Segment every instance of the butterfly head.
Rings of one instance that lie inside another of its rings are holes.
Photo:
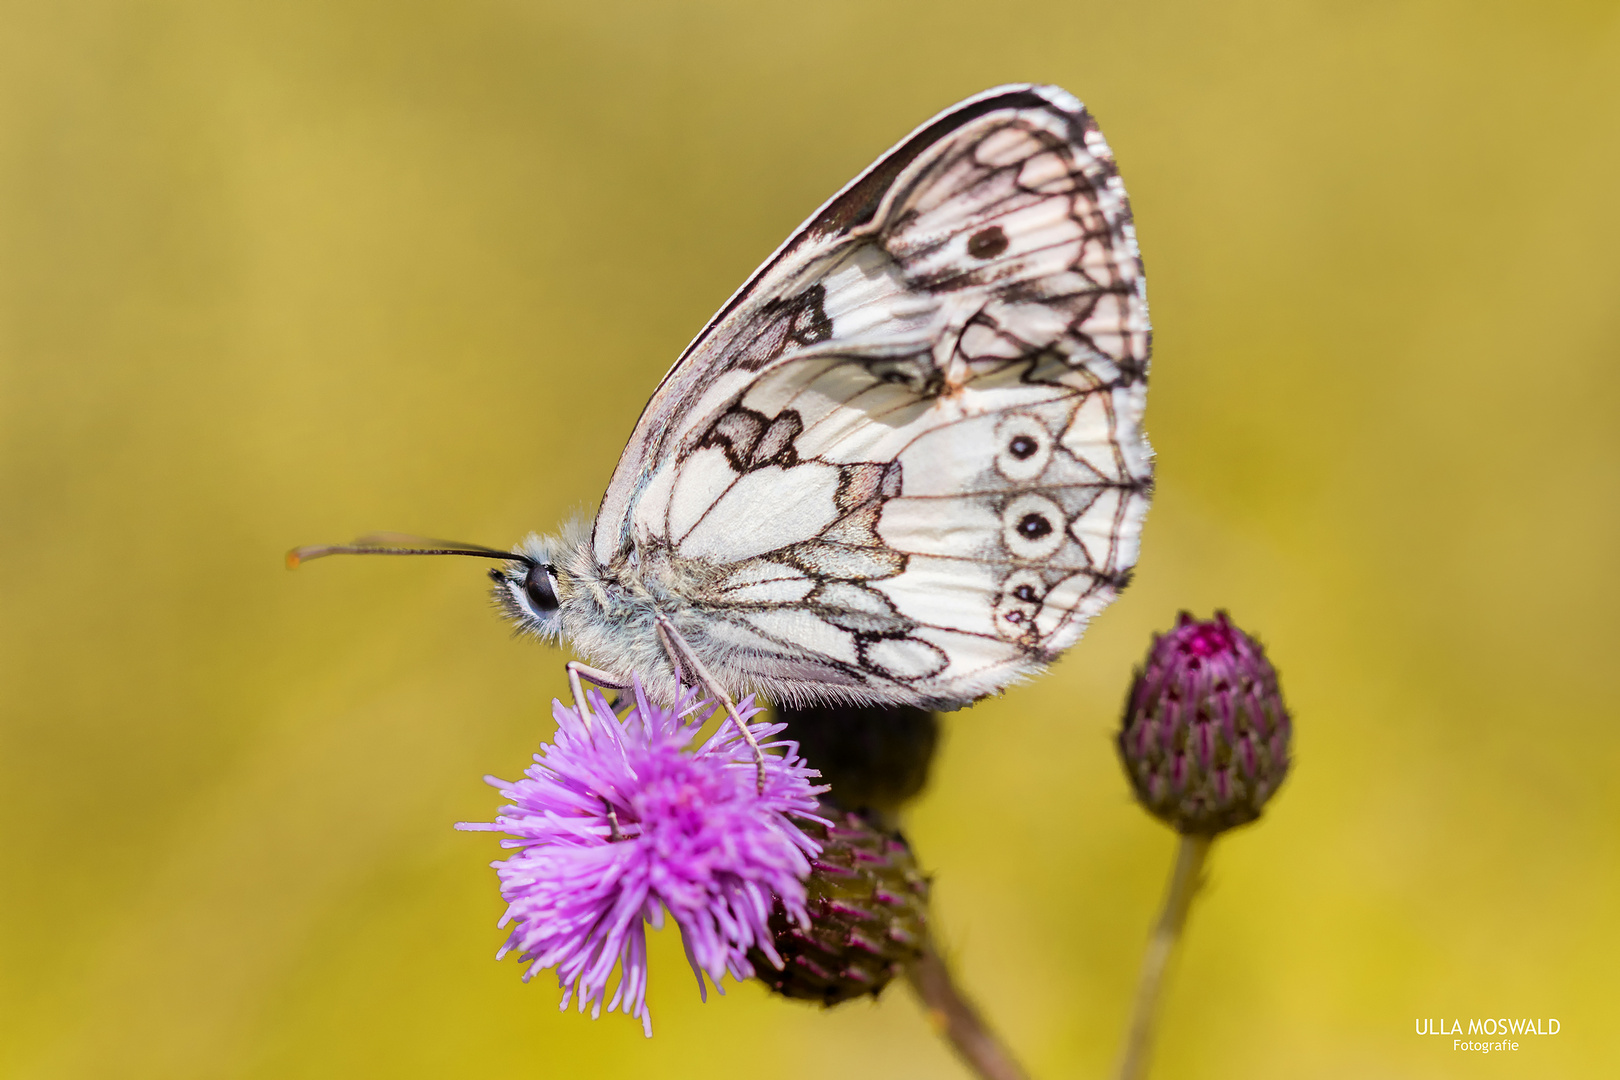
[[[512,561],[503,568],[491,569],[489,573],[494,585],[494,599],[507,615],[523,630],[549,640],[558,640],[562,627],[561,610],[565,598],[570,591],[570,575],[559,565],[562,560],[562,546],[555,538],[531,535],[518,546]]]

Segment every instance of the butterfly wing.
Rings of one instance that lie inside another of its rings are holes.
[[[1107,144],[1080,103],[1055,87],[1005,87],[971,98],[921,128],[862,174],[799,229],[708,325],[661,383],[635,429],[594,523],[592,552],[609,577],[634,578],[672,597],[670,617],[729,685],[752,685],[789,700],[835,697],[953,706],[993,692],[1055,658],[1128,580],[1151,487],[1151,454],[1141,426],[1150,343],[1143,279],[1128,204]]]

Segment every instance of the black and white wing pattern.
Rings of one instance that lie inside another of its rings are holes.
[[[1009,86],[967,100],[917,130],[815,213],[723,308],[668,373],[638,423],[593,524],[592,555],[609,579],[634,580],[663,602],[682,634],[729,686],[754,686],[782,700],[849,699],[953,707],[996,691],[1054,659],[1129,579],[1152,486],[1151,452],[1141,426],[1151,343],[1144,284],[1129,206],[1109,148],[1083,105],[1057,87]]]

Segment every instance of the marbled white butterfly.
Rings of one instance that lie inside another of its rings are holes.
[[[786,704],[839,701],[957,708],[1039,670],[1072,644],[1129,579],[1152,486],[1152,453],[1141,427],[1151,344],[1144,281],[1128,202],[1107,142],[1081,103],[1057,87],[1013,85],[970,97],[921,126],[812,214],[716,314],[664,377],[637,423],[592,524],[527,538],[513,551],[385,536],[292,552],[291,561],[339,552],[471,554],[506,561],[493,575],[497,600],[524,631],[569,644],[593,666],[569,664],[570,677],[618,687],[634,672],[653,696],[673,701],[678,683],[703,685],[721,702],[752,688]]]

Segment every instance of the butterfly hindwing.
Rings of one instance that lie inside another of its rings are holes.
[[[839,696],[954,706],[1000,688],[1058,655],[1122,586],[1133,564],[1151,482],[1150,452],[1140,426],[1150,341],[1130,211],[1106,144],[1079,102],[1051,88],[1015,87],[980,95],[920,129],[817,213],[728,305],[664,380],[635,431],[596,521],[593,554],[605,568],[634,562],[677,595],[680,632],[732,680],[791,698]]]

